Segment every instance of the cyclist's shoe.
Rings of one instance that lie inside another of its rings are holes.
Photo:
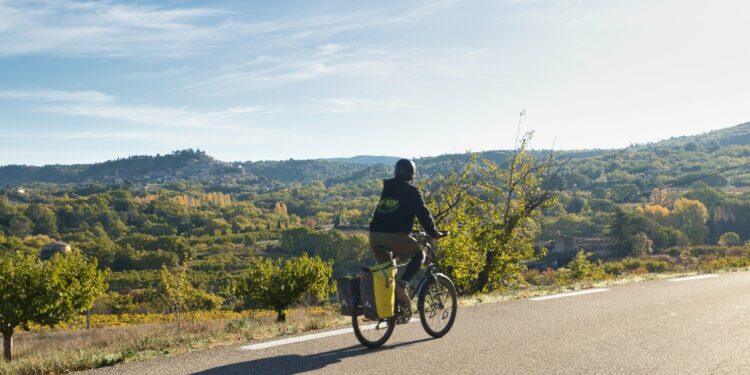
[[[396,302],[398,306],[396,319],[396,323],[399,324],[407,323],[411,318],[412,314],[411,305],[411,300],[409,297],[407,290],[409,283],[404,281],[399,281],[395,288],[395,296]]]

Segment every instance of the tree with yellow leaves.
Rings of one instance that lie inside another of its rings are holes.
[[[278,202],[277,202],[274,209],[274,213],[282,216],[287,217],[288,216],[287,207],[285,203],[280,201]]]
[[[648,204],[641,207],[636,207],[636,212],[639,216],[643,216],[648,218],[661,225],[669,225],[670,221],[671,214],[668,208],[657,204]]]
[[[674,208],[672,212],[672,220],[675,226],[686,234],[692,243],[703,243],[708,232],[706,224],[708,217],[708,210],[700,201],[681,198],[674,202]]]

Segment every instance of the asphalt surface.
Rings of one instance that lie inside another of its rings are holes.
[[[430,339],[418,323],[398,326],[390,340],[382,349],[361,348],[353,334],[348,334],[254,351],[244,350],[239,346],[217,348],[143,362],[125,364],[83,373],[88,374],[189,374],[212,375],[239,374],[293,374],[305,372],[332,374],[420,374],[430,372],[445,374],[750,374],[750,272],[722,274],[718,277],[680,282],[656,281],[611,287],[609,291],[540,301],[522,300],[459,308],[456,322],[450,333],[441,339]]]

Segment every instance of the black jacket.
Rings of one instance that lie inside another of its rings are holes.
[[[374,213],[370,226],[370,232],[399,233],[412,233],[415,215],[424,229],[430,236],[434,238],[438,237],[438,232],[434,220],[421,195],[418,189],[408,182],[395,178],[384,180],[384,186],[379,203]]]

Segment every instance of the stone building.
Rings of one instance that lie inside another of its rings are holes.
[[[58,241],[54,241],[44,246],[43,246],[38,255],[39,259],[43,260],[47,260],[52,258],[56,254],[62,254],[69,253],[72,249],[70,244]]]

